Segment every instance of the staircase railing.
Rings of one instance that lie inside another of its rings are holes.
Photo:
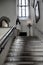
[[[0,43],[0,53],[3,51],[7,43],[7,42],[11,36],[14,32],[15,27],[11,27],[13,28],[9,28],[11,29],[1,38]]]

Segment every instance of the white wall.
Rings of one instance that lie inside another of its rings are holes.
[[[10,26],[11,26],[15,25],[16,17],[16,0],[0,0],[0,18],[2,16],[6,16],[10,18]]]
[[[43,32],[43,2],[41,0],[40,2],[40,20],[37,26],[38,26],[41,31]]]
[[[39,21],[36,25],[39,29],[39,30],[43,32],[43,4],[42,0],[40,0],[40,20]]]
[[[42,0],[38,0],[40,1],[40,19],[37,24],[35,22],[35,25],[34,28],[35,26],[34,31],[34,35],[38,36],[43,42],[43,4]]]

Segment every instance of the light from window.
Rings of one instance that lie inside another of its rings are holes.
[[[26,0],[26,5],[28,5],[28,0]]]
[[[25,5],[25,0],[22,0],[22,5]]]
[[[38,5],[37,4],[36,11],[36,15],[38,18],[39,14],[38,9]]]
[[[22,7],[22,16],[25,16],[25,7]]]
[[[21,18],[21,7],[19,7],[19,15]]]
[[[29,12],[29,7],[26,7],[26,15],[28,18]]]
[[[21,0],[19,0],[19,5],[21,5]]]
[[[20,18],[24,17],[28,17],[29,15],[29,9],[28,0],[19,0],[19,17],[22,17]]]

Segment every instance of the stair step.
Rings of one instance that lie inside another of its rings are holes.
[[[39,49],[41,48],[37,49],[38,48],[35,49],[36,48],[32,49],[29,48],[24,51],[29,51],[27,52],[32,51],[30,52],[35,51],[39,51],[37,52],[41,51],[39,52],[43,51],[43,49]]]
[[[35,36],[33,37],[30,36],[30,37],[25,36],[27,37],[21,36],[23,37],[17,37],[14,42],[10,48],[8,55],[4,64],[5,65],[43,65],[43,44],[38,37]]]
[[[5,60],[8,62],[14,62],[17,61],[15,62],[20,61],[20,58],[14,57],[9,57]]]
[[[31,48],[29,49],[43,49],[43,46],[30,46],[25,49]],[[15,47],[11,47],[10,49],[22,49],[22,46],[18,47],[19,46]]]
[[[3,65],[33,65],[35,63],[33,62],[8,62]]]
[[[26,47],[43,47],[43,45],[42,44],[39,44],[39,45],[31,45],[29,44],[29,46],[26,46]],[[10,48],[20,48],[20,47],[23,47],[23,45],[16,45],[16,46],[11,46]],[[25,45],[24,46],[25,46]]]
[[[36,36],[19,36],[15,39],[22,39],[33,40],[41,40]]]
[[[23,64],[11,63],[7,63],[4,65],[43,65],[43,63],[35,63],[37,64],[31,63]]]
[[[42,41],[28,41],[28,42],[27,41],[25,42],[23,41],[22,43],[21,41],[19,42],[15,41],[17,42],[14,42],[12,46],[19,45],[23,45],[27,42],[28,43],[28,44],[31,43],[29,44],[33,43],[31,44],[38,44],[36,45],[41,44],[43,45],[43,43],[40,42]]]
[[[22,52],[23,53],[19,52],[12,52],[8,53],[8,56],[15,56],[15,55],[19,56],[20,54],[23,55],[28,56],[26,55],[31,56],[31,55],[34,56],[43,56],[43,51],[41,52],[30,52],[26,53]]]
[[[9,56],[6,58],[28,58],[26,59],[31,58],[43,58],[43,56]]]
[[[20,56],[20,52],[16,52],[14,53],[8,53],[8,56]]]
[[[19,56],[24,56],[24,55],[20,55],[10,54],[6,57],[10,57]],[[43,55],[25,55],[26,56],[38,57],[43,57]]]
[[[43,48],[39,49],[41,48],[38,49],[36,48],[37,49],[33,48],[30,49],[29,47],[28,49],[23,52],[29,52],[32,51],[30,52],[37,51],[43,51]],[[20,52],[21,51],[21,54],[22,52],[19,48],[19,50],[15,49],[11,49],[8,51],[12,52],[19,51]]]
[[[22,60],[23,62],[23,60],[28,62],[29,61],[43,61],[43,57],[37,57],[29,56],[31,57],[27,56],[20,56],[16,57],[17,56],[13,57],[7,57],[6,61],[9,62],[13,62]]]

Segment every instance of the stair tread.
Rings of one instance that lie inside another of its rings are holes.
[[[43,49],[35,49],[27,51],[26,50],[23,52],[21,50],[21,53],[23,53],[27,52],[25,53],[32,52],[43,52]],[[16,50],[13,49],[9,50],[9,52],[16,52],[14,51]],[[20,52],[20,51],[19,50],[19,52]]]
[[[43,62],[39,63],[41,62],[33,62],[21,63],[12,63],[9,62],[4,64],[5,65],[43,65]]]
[[[40,63],[41,61],[42,64],[43,65],[43,43],[41,41],[37,36],[29,36],[31,37],[25,36],[26,37],[22,36],[23,37],[18,36],[15,40],[11,47],[10,48],[8,55],[4,64],[5,65],[35,65],[33,64],[37,65],[41,65]]]
[[[22,65],[27,64],[25,65],[29,64],[30,65],[35,63],[33,62],[8,62],[4,64],[7,65],[15,65],[24,64]]]
[[[43,52],[29,52],[27,53],[23,54],[25,53],[20,54],[22,57],[22,55],[25,56],[23,55],[28,56],[26,55],[31,56],[39,56],[37,55],[41,56],[42,55],[43,57]],[[10,53],[7,55],[11,56],[9,55],[19,56],[19,53],[18,54],[16,53]]]
[[[43,61],[43,57],[9,57],[5,60],[8,61],[13,62],[22,60],[23,62],[23,60],[28,61]]]

